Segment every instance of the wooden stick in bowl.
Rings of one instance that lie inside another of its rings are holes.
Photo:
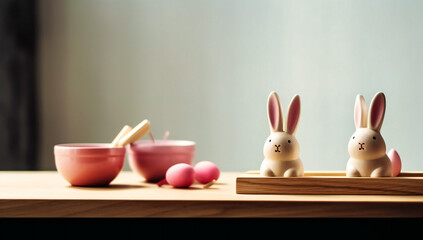
[[[126,125],[125,125],[118,134],[112,142],[111,145],[113,147],[120,147],[120,145],[118,144],[121,139],[133,129],[130,126]]]
[[[118,141],[118,146],[124,146],[128,144],[132,143],[136,141],[140,138],[142,137],[150,131],[150,122],[147,120],[143,120],[143,121],[136,126],[136,127],[131,130]]]

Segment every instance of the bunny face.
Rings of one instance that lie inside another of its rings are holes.
[[[357,159],[368,160],[376,159],[385,156],[386,152],[386,144],[380,132],[384,116],[386,102],[384,94],[380,92],[381,93],[376,94],[371,103],[369,113],[369,118],[367,123],[367,107],[363,96],[359,95],[357,96],[355,106],[354,116],[356,131],[351,137],[348,145],[348,149],[350,156]]]
[[[283,130],[282,110],[278,95],[274,91],[269,95],[268,102],[268,115],[270,128],[271,132],[270,136],[266,139],[263,150],[263,153],[266,159],[279,160],[291,160],[298,159],[300,151],[299,144],[295,136],[295,134],[299,120],[300,114],[300,97],[297,95],[292,99],[288,109],[288,113],[286,125],[286,131]]]
[[[294,136],[285,132],[274,132],[267,138],[263,149],[263,153],[265,158],[269,159],[282,160],[280,161],[286,160],[290,160],[299,158],[300,151],[298,142]]]
[[[351,157],[359,159],[367,160],[376,159],[384,156],[386,152],[386,145],[384,140],[380,133],[380,132],[367,128],[360,128],[354,133],[350,139],[348,146],[348,151]]]

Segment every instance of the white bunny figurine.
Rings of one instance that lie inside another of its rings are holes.
[[[266,140],[264,146],[263,151],[265,159],[263,161],[260,168],[260,175],[270,177],[276,176],[291,177],[299,177],[303,176],[304,172],[302,161],[299,157],[300,151],[299,144],[295,138],[295,134],[300,117],[301,105],[299,95],[294,96],[289,105],[285,132],[283,129],[282,109],[279,98],[276,92],[271,92],[268,98],[268,115],[271,134]]]
[[[386,104],[385,96],[382,92],[378,92],[374,97],[370,105],[368,124],[367,121],[367,108],[365,100],[362,95],[357,95],[354,110],[354,119],[356,131],[351,138],[348,145],[348,151],[350,155],[346,169],[346,175],[349,177],[388,177],[397,176],[401,170],[401,160],[396,150],[392,149],[386,155],[386,146],[384,140],[380,134],[380,130],[384,119]]]

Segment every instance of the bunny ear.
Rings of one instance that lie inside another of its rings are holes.
[[[281,132],[283,131],[282,110],[280,103],[279,98],[276,92],[271,92],[268,98],[268,115],[270,128],[272,132]]]
[[[357,95],[355,103],[354,112],[354,120],[356,128],[356,129],[361,128],[366,128],[367,126],[367,107],[366,102],[363,96],[361,95]]]
[[[370,128],[375,130],[380,131],[383,122],[386,106],[386,101],[385,96],[382,92],[378,92],[374,97],[371,103],[369,113],[369,126]]]
[[[301,110],[301,103],[299,95],[295,95],[291,101],[288,109],[287,122],[286,132],[287,132],[293,135],[295,134],[298,124],[300,116]]]

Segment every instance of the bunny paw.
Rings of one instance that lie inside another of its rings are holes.
[[[384,168],[380,167],[378,168],[377,168],[374,170],[373,171],[370,176],[371,177],[386,177],[388,176],[385,172]]]
[[[349,177],[361,177],[361,175],[357,169],[347,169],[346,176]]]
[[[287,170],[286,170],[283,176],[286,177],[298,177],[297,171],[295,169],[291,168]]]
[[[274,177],[275,175],[272,170],[268,169],[266,169],[262,171],[261,170],[260,175],[268,177]]]

